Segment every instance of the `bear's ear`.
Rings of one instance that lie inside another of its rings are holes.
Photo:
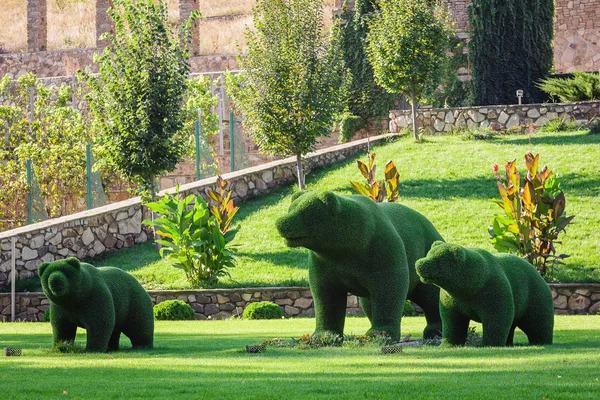
[[[302,196],[302,195],[306,193],[306,191],[300,191],[293,193],[291,198],[291,202],[295,201],[297,199]]]
[[[338,198],[333,192],[327,191],[322,194],[321,199],[323,202],[329,209],[333,214],[337,214],[340,211],[341,205]]]
[[[446,243],[442,241],[437,240],[439,241],[435,241],[432,245],[431,248],[434,248],[438,246],[443,245]]]
[[[43,274],[45,270],[50,264],[49,262],[44,262],[40,263],[37,270],[38,274],[38,275],[40,278]]]
[[[467,256],[464,248],[458,245],[454,245],[453,253],[456,259],[459,264],[463,264],[466,262]]]
[[[79,269],[80,267],[80,260],[74,257],[70,257],[66,259],[65,258],[65,262],[76,269]]]

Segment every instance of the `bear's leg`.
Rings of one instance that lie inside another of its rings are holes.
[[[51,314],[51,323],[53,330],[53,342],[55,345],[61,343],[73,343],[75,340],[77,328],[77,325],[71,322],[63,315],[61,313],[57,307],[53,307]]]
[[[514,311],[510,310],[491,310],[481,316],[483,331],[482,346],[506,346],[511,328],[513,325]]]
[[[347,298],[347,290],[341,287],[332,284],[330,280],[325,276],[316,277],[314,273],[309,273],[310,286],[313,296],[315,310],[316,324],[314,335],[321,335],[328,334],[343,335]]]
[[[517,326],[513,325],[510,330],[508,336],[506,344],[506,346],[513,346],[514,340],[514,334],[516,327]]]
[[[120,337],[121,332],[117,331],[114,331],[111,336],[108,345],[107,350],[110,351],[116,351],[119,349],[119,345]]]
[[[442,345],[449,345],[453,346],[460,345],[464,345],[466,342],[470,319],[455,309],[448,308],[440,304],[440,310],[442,321]]]
[[[109,343],[115,329],[115,317],[114,308],[110,307],[105,309],[106,314],[100,318],[96,315],[90,315],[82,322],[87,331],[87,337],[86,352],[106,352],[108,349]]]
[[[153,313],[145,318],[138,316],[135,321],[135,323],[129,323],[127,327],[122,331],[130,340],[134,349],[149,349],[153,348],[154,319]]]
[[[409,294],[408,298],[418,304],[424,312],[427,324],[423,333],[423,338],[432,338],[436,336],[440,336],[442,331],[442,322],[439,309],[439,288],[433,285],[425,284],[421,283]]]
[[[527,320],[526,317],[518,324],[519,328],[526,334],[530,345],[543,345],[552,344],[553,340],[553,330],[554,320],[553,315],[547,318],[538,318]]]
[[[372,304],[369,298],[367,297],[359,297],[359,301],[362,309],[369,320],[370,321],[372,322]]]
[[[367,334],[381,333],[384,332],[390,337],[392,341],[396,342],[400,340],[400,326],[402,314],[402,306],[405,301],[405,297],[400,298],[399,293],[391,291],[372,291],[371,304],[371,316],[370,320],[372,325]]]

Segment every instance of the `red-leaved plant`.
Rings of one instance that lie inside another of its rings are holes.
[[[350,182],[354,190],[359,194],[369,197],[376,202],[383,202],[387,195],[387,202],[397,202],[399,195],[399,176],[394,162],[390,161],[386,164],[384,172],[385,180],[379,181],[375,181],[376,164],[375,163],[376,153],[371,153],[367,151],[368,165],[357,159],[357,164],[360,171],[367,181],[367,184],[354,181]]]
[[[551,277],[554,264],[569,256],[565,254],[556,255],[555,244],[562,243],[556,240],[560,234],[572,220],[575,216],[566,216],[565,209],[566,200],[558,179],[546,166],[539,170],[539,156],[528,152],[525,156],[527,172],[521,187],[521,178],[516,165],[516,160],[506,163],[505,167],[506,177],[506,185],[498,173],[498,164],[493,165],[501,200],[494,200],[505,212],[506,216],[495,216],[489,229],[492,244],[498,251],[514,253],[526,258],[539,271],[541,275]]]

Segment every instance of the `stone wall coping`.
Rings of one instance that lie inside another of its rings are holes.
[[[310,291],[310,287],[306,286],[284,286],[282,287],[256,287],[234,288],[197,289],[149,290],[146,291],[151,295],[183,295],[208,293],[215,294],[222,294],[246,292],[271,292],[294,291],[304,292],[305,291]],[[600,289],[600,283],[548,283],[549,287],[557,289],[566,288],[576,288],[581,289],[592,288],[596,288]],[[17,295],[27,297],[36,297],[45,296],[44,292],[17,292]],[[11,293],[0,293],[0,296],[7,296]]]
[[[139,196],[130,199],[100,207],[61,217],[52,219],[6,231],[0,233],[0,240],[2,240],[27,233],[59,226],[77,221],[95,217],[108,213],[113,213],[122,210],[126,210],[132,207],[141,205],[141,199]],[[291,157],[279,160],[221,175],[225,180],[236,180],[244,176],[258,173],[273,169],[279,166],[287,165],[296,163],[296,157]],[[362,145],[368,142],[375,143],[397,135],[395,134],[383,134],[372,138],[362,139],[351,142],[330,147],[312,152],[307,155],[305,159],[317,158],[325,154],[331,153],[348,148]],[[215,176],[180,186],[180,192],[184,192],[193,191],[216,183],[217,176]],[[163,196],[166,193],[175,193],[175,188],[169,188],[158,193]]]
[[[105,49],[94,47],[86,47],[88,48],[64,49],[53,50],[37,51],[31,51],[20,52],[6,53],[0,54],[0,58],[14,58],[27,57],[37,55],[42,55],[46,56],[59,55],[67,53],[73,54],[75,53],[101,52]],[[190,59],[215,58],[221,57],[222,58],[235,57],[238,55],[234,53],[224,53],[222,54],[208,54],[195,56],[191,56]]]
[[[489,108],[501,108],[514,109],[538,107],[564,107],[568,106],[591,105],[596,105],[600,106],[600,101],[596,100],[594,101],[588,101],[564,103],[536,103],[528,104],[494,105],[474,106],[460,107],[436,108],[421,108],[417,109],[418,113],[428,112],[453,111],[458,111]],[[390,113],[401,114],[405,113],[410,114],[412,110],[390,110]]]

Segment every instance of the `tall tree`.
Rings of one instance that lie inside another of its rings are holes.
[[[236,77],[229,75],[228,85],[235,103],[243,113],[245,127],[261,151],[276,155],[289,156],[295,155],[297,160],[298,182],[300,189],[304,190],[304,172],[301,158],[315,147],[317,138],[330,133],[336,115],[344,106],[344,92],[345,72],[343,68],[342,55],[336,40],[326,41],[323,32],[323,0],[258,0],[254,13],[254,30],[247,30],[245,36],[248,48],[247,53],[239,56],[239,65],[244,72]],[[237,81],[239,90],[232,89],[232,81]]]
[[[473,103],[477,105],[512,104],[516,103],[516,90],[523,89],[525,102],[540,102],[543,96],[536,83],[547,75],[552,67],[553,59],[552,45],[554,29],[554,0],[473,0],[469,13],[472,32],[468,47],[471,67]]]
[[[168,11],[165,1],[141,0],[113,0],[114,7],[108,11],[115,24],[115,34],[104,34],[111,44],[95,59],[99,64],[99,75],[82,74],[91,90],[88,100],[102,134],[102,139],[108,150],[106,154],[119,173],[126,179],[140,185],[141,190],[149,190],[154,199],[156,190],[155,176],[174,169],[185,151],[186,141],[181,132],[185,119],[183,104],[189,70],[189,45],[191,41],[191,23],[199,14],[195,13],[181,25],[179,32],[174,32],[168,20]]]
[[[385,117],[389,114],[390,107],[398,95],[389,94],[386,90],[376,83],[373,74],[373,70],[366,56],[366,48],[368,28],[368,19],[377,11],[376,0],[356,0],[354,9],[349,8],[346,0],[340,20],[340,29],[336,30],[340,37],[339,41],[342,48],[345,67],[350,71],[350,77],[351,81],[348,96],[348,110],[352,115],[361,118],[357,127],[363,126],[369,119]],[[354,135],[354,131],[350,133]]]
[[[378,0],[380,12],[374,15],[369,24],[369,32],[367,38],[367,56],[373,68],[376,82],[390,92],[407,94],[410,98],[412,109],[414,138],[419,141],[417,115],[417,106],[425,87],[440,79],[444,59],[453,33],[450,23],[449,15],[446,9],[439,1],[425,0]]]

